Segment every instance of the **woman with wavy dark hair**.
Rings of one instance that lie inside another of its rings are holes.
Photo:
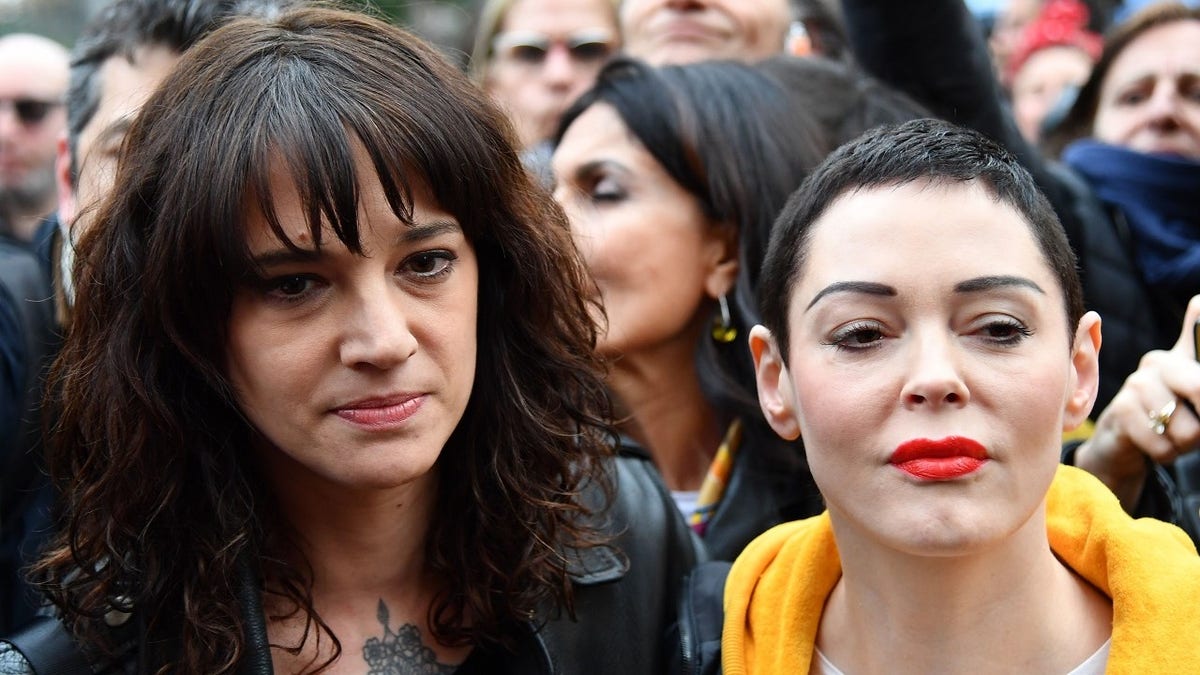
[[[50,442],[50,473],[61,495],[61,530],[35,570],[63,623],[97,668],[112,662],[144,672],[440,672],[662,672],[663,643],[656,638],[671,619],[676,581],[695,559],[689,535],[644,460],[612,460],[607,397],[594,352],[595,330],[586,277],[562,213],[525,175],[504,117],[459,72],[413,35],[366,16],[329,9],[301,9],[273,19],[239,19],[194,47],[151,99],[128,135],[113,194],[80,248],[74,321],[54,375],[57,428]],[[0,663],[24,663],[0,642]]]
[[[642,448],[655,462],[678,503],[714,558],[731,560],[751,538],[776,523],[820,511],[821,504],[798,445],[780,442],[764,423],[754,395],[753,368],[745,341],[748,329],[758,321],[753,295],[772,223],[788,196],[826,151],[815,124],[774,80],[750,66],[732,62],[711,62],[656,69],[636,60],[620,59],[606,66],[595,85],[566,112],[553,159],[557,198],[566,208],[577,241],[592,272],[608,321],[597,348],[612,364],[608,380],[617,402],[626,446]]]

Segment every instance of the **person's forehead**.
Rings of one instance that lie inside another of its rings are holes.
[[[1200,71],[1200,62],[1195,58],[1200,52],[1200,20],[1189,20],[1169,22],[1149,28],[1131,40],[1113,60],[1104,84],[1110,84],[1113,72],[1127,75],[1132,71],[1149,73],[1177,69],[1187,72]]]
[[[84,128],[84,134],[95,133],[122,119],[136,115],[157,86],[168,74],[180,57],[180,53],[161,45],[139,47],[130,58],[122,54],[115,54],[104,61],[97,74],[97,83],[99,98],[96,112]]]
[[[515,0],[503,17],[500,26],[501,30],[536,30],[547,32],[588,28],[615,28],[617,19],[615,7],[610,0]]]
[[[42,49],[35,48],[27,51],[21,50],[19,45],[0,44],[0,96],[30,96],[42,98],[61,98],[66,91],[68,76],[67,60],[58,58]]]

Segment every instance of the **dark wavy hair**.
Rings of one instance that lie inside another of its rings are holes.
[[[336,657],[341,645],[313,608],[311,570],[285,563],[280,551],[295,552],[296,534],[284,526],[248,446],[253,430],[238,409],[224,366],[232,294],[253,269],[244,232],[254,198],[271,218],[270,170],[288,167],[303,199],[313,240],[320,244],[323,222],[350,251],[362,254],[356,203],[364,176],[356,175],[355,146],[362,144],[396,217],[411,223],[413,191],[424,189],[461,224],[479,259],[478,359],[474,387],[464,415],[441,454],[438,493],[426,551],[427,565],[445,584],[428,612],[433,636],[444,644],[506,644],[547,606],[574,612],[567,561],[571,550],[607,545],[584,488],[611,498],[609,402],[594,348],[596,337],[587,273],[572,243],[564,213],[523,171],[507,121],[460,72],[412,34],[362,14],[309,7],[266,19],[237,19],[195,45],[146,105],[128,136],[112,194],[82,244],[76,271],[78,298],[66,345],[53,371],[57,425],[49,444],[49,468],[61,496],[60,530],[35,572],[70,628],[89,645],[111,651],[102,618],[110,609],[131,606],[147,625],[148,644],[164,644],[153,666],[198,673],[230,673],[247,652],[236,580],[246,561],[270,593],[290,602],[316,632],[334,639]],[[280,242],[292,246],[274,220]]]
[[[597,102],[611,105],[632,134],[676,183],[692,195],[715,227],[736,227],[739,262],[738,280],[727,296],[733,323],[742,337],[758,322],[755,298],[759,271],[774,220],[791,193],[828,152],[817,124],[804,110],[794,107],[788,95],[776,82],[751,66],[730,60],[655,68],[632,58],[618,58],[604,67],[592,89],[585,93],[563,114],[555,144],[582,113]],[[754,388],[754,369],[743,339],[719,345],[705,333],[697,347],[698,372],[707,398],[723,413],[758,421],[762,415]]]

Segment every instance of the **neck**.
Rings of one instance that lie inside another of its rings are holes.
[[[360,596],[375,599],[388,591],[420,583],[425,572],[425,546],[436,490],[436,472],[431,472],[411,482],[388,490],[343,491],[331,489],[325,484],[312,485],[293,476],[275,485],[281,512],[293,531],[302,533],[298,545],[312,571],[314,595]]]
[[[646,448],[661,473],[668,488],[674,490],[695,490],[699,488],[719,445],[724,430],[718,412],[703,395],[694,361],[694,341],[654,353],[626,355],[616,361],[610,375],[609,383],[626,418],[620,426],[622,431],[636,440]]]
[[[1111,628],[1111,606],[1107,599],[1056,559],[1046,539],[1044,511],[1040,511],[1017,532],[995,547],[961,556],[936,557],[908,555],[856,536],[833,520],[844,567],[843,574],[825,606],[818,635],[818,648],[845,672],[928,673],[1067,672],[1082,663],[1108,639]]]
[[[386,657],[425,666],[460,663],[469,651],[469,646],[449,647],[435,641],[428,623],[429,609],[444,581],[430,573],[424,553],[437,490],[436,469],[408,483],[387,490],[350,490],[318,480],[305,473],[272,472],[280,512],[296,538],[296,551],[304,560],[291,560],[297,569],[311,571],[312,606],[341,644],[341,655],[327,673],[361,673],[365,646],[382,640]],[[264,598],[270,642],[294,648],[294,652],[273,651],[277,672],[305,672],[335,655],[332,641],[313,634],[305,614],[270,592]],[[412,647],[412,659],[399,652]]]

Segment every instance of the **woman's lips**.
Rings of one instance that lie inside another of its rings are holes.
[[[402,425],[420,410],[425,398],[422,394],[408,394],[385,398],[364,400],[335,409],[334,414],[346,421],[365,429],[373,431],[381,431],[393,429]]]
[[[939,440],[925,439],[913,439],[898,446],[890,458],[890,464],[918,479],[934,481],[952,480],[972,473],[980,468],[988,459],[986,448],[976,441],[965,437],[951,436]]]

